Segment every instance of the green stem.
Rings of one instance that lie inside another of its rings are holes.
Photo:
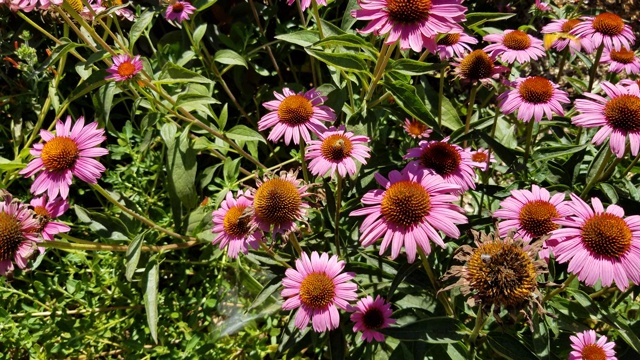
[[[445,73],[446,67],[443,67],[440,71],[439,88],[438,109],[438,125],[441,130],[442,128],[442,119],[443,107],[442,109],[443,104],[444,90],[444,85]]]
[[[417,250],[420,256],[423,266],[434,289],[437,298],[443,305],[448,316],[453,316],[454,314],[452,306],[449,300],[443,292],[439,292],[439,288],[437,280],[435,275],[432,270],[430,265],[427,260],[427,257],[424,252],[422,248],[418,246]]]
[[[466,117],[464,135],[468,135],[470,128],[470,124],[473,113],[473,109],[477,92],[479,87],[479,85],[475,83],[471,85],[469,100]],[[467,141],[465,138],[463,145],[463,147],[467,148]]]
[[[561,285],[560,287],[546,294],[542,301],[542,303],[552,298],[566,289],[567,286],[577,277],[575,274],[571,274]]]
[[[365,96],[364,101],[368,101],[372,96],[375,89],[378,83],[381,79],[384,73],[384,71],[392,53],[397,43],[393,43],[392,45],[388,45],[385,43],[383,43],[374,72],[374,78],[371,83],[368,91]]]
[[[310,176],[309,173],[307,166],[307,162],[305,160],[305,142],[303,138],[301,136],[299,145],[300,147],[301,164],[303,175],[305,182],[309,183]]]
[[[57,241],[45,241],[37,245],[46,248],[52,248],[64,250],[102,251],[112,251],[123,252],[129,249],[129,245],[116,245],[100,243],[91,243],[84,241],[81,243],[72,243]],[[156,246],[150,245],[141,247],[141,251],[146,252],[158,252],[176,250],[190,248],[200,243],[196,240],[192,240],[184,243]]]
[[[561,79],[566,61],[569,55],[569,46],[568,46],[563,50],[558,67],[558,73],[557,73],[555,82],[558,83]]]
[[[324,35],[320,17],[317,4],[315,0],[311,0],[312,8],[312,12],[315,19],[318,27],[320,41],[324,38]]]
[[[529,159],[531,151],[531,149],[533,141],[533,134],[534,120],[532,119],[531,118],[527,124],[526,131],[526,142],[524,158],[523,163],[524,169],[527,169],[527,163]]]
[[[340,235],[339,227],[340,219],[342,192],[342,187],[343,179],[341,175],[336,173],[337,179],[337,183],[335,196],[336,200],[335,221],[334,220],[335,226],[335,243],[337,255],[340,257],[341,256]]]
[[[41,302],[29,295],[9,287],[0,286],[0,290],[13,293],[19,295],[20,295],[30,300],[44,308],[48,309],[52,309],[49,306]]]
[[[587,196],[589,192],[595,185],[599,180],[612,155],[611,151],[605,148],[605,153],[604,157],[595,174],[587,184],[582,192],[580,196],[583,200]]]
[[[640,159],[640,153],[638,153],[638,154],[631,163],[630,165],[625,168],[621,175],[621,178],[624,178],[629,171],[637,164]]]
[[[264,251],[271,256],[274,260],[278,262],[282,265],[287,268],[291,268],[291,266],[285,261],[279,257],[277,255],[274,251],[267,246],[264,242],[260,241],[260,245],[263,251]]]
[[[603,51],[604,47],[603,43],[597,50],[594,61],[590,70],[589,75],[589,82],[588,87],[586,92],[591,92],[594,83],[597,70]]]
[[[298,255],[299,256],[301,256],[303,252],[303,251],[299,243],[295,234],[294,233],[290,233],[292,234],[289,237],[289,241],[291,242],[292,246]]]
[[[482,305],[479,305],[475,321],[475,325],[469,337],[468,343],[470,347],[469,359],[475,359],[476,348],[476,344],[477,338],[479,334],[485,323],[485,319]]]

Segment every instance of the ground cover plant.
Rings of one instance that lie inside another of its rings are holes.
[[[569,1],[355,0],[221,1],[209,0],[122,3],[116,0],[0,0],[1,68],[0,99],[0,357],[7,358],[423,359],[569,359],[602,360],[640,358],[640,188],[638,184],[640,169],[640,60],[635,52],[637,11],[631,5]]]

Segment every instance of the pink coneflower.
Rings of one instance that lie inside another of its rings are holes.
[[[220,250],[228,246],[227,253],[230,258],[236,258],[241,251],[244,255],[248,253],[248,245],[254,249],[258,249],[262,233],[253,219],[253,215],[251,209],[252,203],[249,199],[250,194],[248,190],[247,192],[239,191],[236,199],[233,197],[232,192],[228,192],[225,199],[221,204],[219,209],[213,212],[212,220],[213,224],[212,232],[217,234],[216,238],[211,242],[214,245],[219,243]]]
[[[441,141],[421,141],[418,147],[409,149],[404,157],[405,159],[412,158],[418,158],[411,163],[416,163],[419,167],[433,172],[439,175],[447,182],[460,186],[459,194],[470,189],[475,189],[475,173],[473,169],[470,152],[457,145],[448,142],[449,138],[446,138]]]
[[[165,14],[165,18],[170,21],[173,20],[179,23],[190,18],[190,15],[194,13],[196,9],[191,3],[187,1],[175,0],[170,3],[166,10]]]
[[[586,53],[590,53],[594,50],[592,42],[589,38],[585,38],[570,34],[570,31],[578,24],[583,21],[579,19],[558,19],[553,20],[542,28],[541,33],[545,34],[545,47],[552,47],[560,52],[570,45],[570,51],[572,54],[583,49]],[[546,44],[548,40],[550,43]]]
[[[47,199],[46,195],[36,198],[34,198],[29,202],[39,219],[40,225],[38,229],[41,233],[42,237],[47,240],[53,240],[54,235],[63,232],[69,232],[71,228],[67,225],[59,222],[52,221],[52,220],[62,215],[65,211],[69,209],[69,204],[65,199],[57,198],[52,201]]]
[[[143,69],[143,65],[139,55],[132,58],[127,54],[123,54],[121,55],[117,55],[112,58],[113,64],[109,69],[105,70],[110,73],[105,79],[106,80],[114,79],[116,81],[123,81],[128,80],[132,78]]]
[[[315,1],[317,5],[322,5],[326,6],[327,4],[326,0],[300,0],[300,4],[302,11],[303,11],[310,7],[312,1]],[[294,4],[296,0],[287,0],[287,4],[290,6]]]
[[[503,200],[500,204],[500,208],[494,212],[493,217],[504,219],[498,225],[499,235],[503,237],[508,235],[510,231],[515,230],[513,237],[516,239],[521,238],[527,242],[535,238],[541,237],[559,228],[557,221],[569,215],[571,212],[566,206],[565,196],[562,192],[551,196],[549,191],[536,185],[532,185],[530,190],[511,190],[511,196]]]
[[[621,50],[622,47],[631,48],[635,41],[635,35],[630,26],[625,24],[619,16],[614,14],[605,12],[595,17],[583,17],[583,22],[576,24],[570,32],[571,35],[575,35],[581,38],[586,38],[591,40],[594,49],[599,48],[603,43],[605,48],[610,49]]]
[[[0,275],[4,275],[9,272],[13,271],[14,267],[13,263],[23,270],[26,267],[28,259],[37,248],[36,243],[43,241],[38,236],[38,229],[40,224],[31,211],[22,203],[12,199],[11,195],[5,195],[0,202]]]
[[[636,284],[640,284],[640,222],[640,216],[635,215],[624,218],[624,210],[618,205],[609,205],[605,210],[599,198],[592,198],[592,208],[576,195],[571,194],[571,201],[567,205],[571,212],[571,216],[555,221],[564,228],[554,230],[550,236],[558,241],[552,250],[556,257],[556,261],[560,263],[568,263],[568,272],[573,273],[588,286],[594,286],[600,279],[602,286],[608,287],[615,281],[616,286],[623,291],[629,286],[629,280]]]
[[[264,181],[257,180],[257,188],[253,194],[249,195],[249,199],[253,201],[253,205],[255,217],[255,221],[263,231],[286,234],[298,228],[294,221],[299,220],[303,220],[309,207],[307,203],[303,202],[303,198],[311,195],[308,191],[308,185],[301,185],[301,180],[297,180],[297,172],[286,172],[282,171],[279,177],[265,178]]]
[[[64,200],[68,197],[70,184],[74,175],[87,183],[95,184],[105,170],[104,166],[93,158],[108,154],[108,149],[96,147],[105,140],[104,129],[97,129],[98,123],[93,122],[85,126],[83,116],[79,117],[72,129],[72,120],[69,115],[64,123],[60,120],[56,121],[56,135],[46,130],[40,130],[40,135],[45,142],[34,145],[30,152],[35,158],[19,173],[29,177],[42,170],[35,180],[31,187],[31,192],[36,196],[46,191],[50,199],[55,199],[59,193]]]
[[[425,46],[431,53],[438,53],[441,61],[453,58],[454,56],[460,58],[464,57],[467,53],[471,51],[469,44],[477,44],[479,41],[463,32],[461,33],[454,33],[442,34],[435,37],[430,37],[425,40]]]
[[[412,1],[400,0],[359,0],[360,10],[352,10],[351,15],[359,20],[372,20],[364,29],[358,31],[364,34],[374,33],[374,35],[380,35],[389,34],[385,40],[385,44],[392,44],[399,40],[401,49],[411,49],[417,52],[421,51],[425,45],[425,38],[433,37],[440,33],[461,32],[462,28],[458,23],[464,22],[466,7],[461,5],[462,0],[416,0]]]
[[[492,56],[500,56],[501,60],[510,64],[517,60],[521,64],[544,57],[546,54],[542,41],[520,30],[505,30],[503,34],[491,34],[484,36],[484,40],[488,42],[494,42],[497,44],[490,44],[483,49]]]
[[[541,11],[548,11],[552,10],[551,6],[547,3],[543,2],[540,1],[542,0],[536,0],[535,3],[536,8],[540,10]]]
[[[558,85],[543,77],[537,76],[532,77],[519,78],[514,81],[515,85],[514,89],[506,91],[498,96],[501,111],[505,114],[509,114],[517,111],[517,118],[525,122],[529,122],[532,118],[539,122],[545,114],[548,120],[552,119],[554,113],[561,116],[565,114],[564,113],[561,103],[570,103],[567,92],[559,89]]]
[[[29,12],[36,8],[39,0],[0,0],[0,5],[5,4],[8,6],[11,11],[16,12],[18,11]]]
[[[284,140],[287,145],[293,140],[294,144],[300,144],[300,136],[307,143],[311,140],[310,131],[317,135],[327,130],[322,121],[334,121],[336,116],[333,110],[327,106],[320,105],[328,99],[313,88],[306,92],[301,92],[297,94],[288,88],[282,88],[283,95],[274,91],[275,100],[266,102],[262,105],[271,111],[262,117],[258,124],[258,129],[261,131],[271,127],[274,127],[268,137],[270,141],[276,142],[284,136]]]
[[[385,339],[385,336],[377,330],[386,328],[397,322],[391,318],[392,313],[391,309],[391,305],[378,295],[375,300],[370,296],[360,299],[352,309],[355,311],[350,318],[354,323],[353,332],[362,332],[362,340],[369,342],[375,340],[382,343]]]
[[[609,100],[592,93],[583,93],[588,99],[577,99],[574,106],[581,114],[573,117],[571,122],[575,125],[588,128],[603,126],[592,139],[592,143],[598,145],[609,139],[611,151],[620,159],[624,156],[626,149],[626,138],[628,134],[632,156],[636,156],[640,148],[640,90],[637,84],[626,85],[612,84],[604,80],[600,86],[610,98]]]
[[[569,337],[572,342],[571,346],[574,350],[569,355],[568,360],[617,360],[614,349],[615,343],[613,342],[607,342],[607,336],[602,336],[598,339],[595,330],[588,330]]]
[[[84,18],[89,19],[93,19],[94,15],[99,15],[110,8],[122,5],[122,0],[97,0],[94,2],[92,1],[88,3],[93,11],[91,11],[85,6],[80,13]],[[134,21],[135,17],[134,13],[130,9],[124,8],[119,8],[115,10],[115,14],[126,19],[130,21]]]
[[[401,171],[391,171],[388,179],[376,172],[375,176],[376,180],[384,189],[371,190],[363,196],[362,203],[370,206],[351,212],[351,216],[367,216],[360,227],[361,236],[360,241],[364,247],[368,247],[383,236],[380,252],[381,256],[391,243],[391,258],[395,259],[404,245],[409,263],[415,261],[417,245],[428,255],[431,251],[429,240],[442,247],[446,246],[438,231],[442,231],[446,235],[453,238],[458,238],[460,233],[456,225],[467,223],[467,218],[462,214],[463,210],[454,204],[458,199],[457,195],[460,191],[459,186],[442,181],[440,176],[431,174],[418,168],[415,164],[410,164]]]
[[[404,129],[407,134],[413,138],[428,138],[432,131],[432,129],[429,129],[426,124],[418,120],[414,119],[405,119],[404,125]]]
[[[339,261],[337,256],[330,256],[326,253],[319,254],[313,251],[310,258],[305,252],[295,263],[295,269],[290,268],[286,270],[285,277],[282,282],[284,289],[281,293],[281,297],[288,298],[282,305],[283,310],[292,310],[298,308],[295,318],[295,326],[303,330],[311,320],[314,331],[319,332],[336,329],[339,325],[339,316],[338,309],[347,310],[349,302],[357,298],[357,285],[351,281],[356,275],[350,272],[342,273],[345,265],[344,261]]]
[[[486,149],[482,148],[477,149],[479,150],[472,151],[470,152],[471,158],[471,166],[478,168],[482,171],[487,171],[490,163],[496,163],[495,157]]]
[[[454,73],[465,82],[479,82],[483,84],[490,84],[492,79],[494,80],[499,78],[500,74],[509,70],[506,66],[494,65],[495,57],[488,55],[484,50],[474,50],[463,58],[451,64],[456,66]]]
[[[334,126],[322,133],[318,134],[320,140],[311,140],[308,145],[305,159],[310,160],[309,169],[313,175],[325,176],[328,172],[331,177],[334,177],[336,170],[341,177],[355,174],[357,170],[354,159],[362,164],[366,164],[366,159],[370,157],[368,144],[369,138],[365,136],[358,136],[351,132],[347,132],[344,126],[341,126],[337,130]]]
[[[604,49],[600,62],[610,64],[609,68],[609,72],[615,73],[619,73],[623,71],[628,74],[636,74],[640,73],[640,61],[635,52],[623,47],[619,51]]]

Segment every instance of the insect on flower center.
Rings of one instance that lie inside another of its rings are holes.
[[[606,119],[610,126],[615,129],[622,130],[629,132],[640,131],[640,98],[634,95],[626,94],[611,99],[605,106],[604,113]]]
[[[280,120],[288,125],[295,126],[304,124],[310,120],[313,114],[313,108],[311,103],[308,99],[301,95],[292,95],[285,98],[278,107],[278,115]]]
[[[181,2],[177,2],[172,5],[172,12],[177,13],[179,13],[183,11],[184,9],[184,4]]]
[[[531,45],[531,40],[528,35],[524,32],[519,30],[514,30],[505,35],[503,41],[503,45],[512,50],[524,50],[528,49]]]
[[[479,80],[491,77],[493,75],[494,63],[492,59],[482,50],[475,50],[463,58],[460,64],[460,72],[463,77],[472,80]]]
[[[44,144],[41,154],[41,158],[45,168],[50,172],[56,172],[66,170],[72,168],[79,156],[79,150],[77,144],[71,138],[64,136],[57,136]]]
[[[275,178],[267,181],[260,186],[256,191],[254,198],[254,206],[256,216],[266,222],[273,225],[281,225],[296,219],[302,202],[300,195],[295,185],[288,181],[279,178]]]
[[[562,32],[567,33],[571,31],[576,25],[582,22],[582,20],[578,19],[573,19],[569,20],[564,23],[563,24],[561,28]]]
[[[595,17],[592,23],[593,29],[600,33],[604,35],[614,36],[618,35],[622,33],[624,28],[624,23],[622,19],[618,16],[614,14],[610,13],[602,13]]]
[[[526,203],[520,211],[519,216],[520,227],[533,237],[539,237],[559,228],[559,226],[553,222],[553,219],[558,218],[559,215],[555,206],[547,201],[543,200],[534,200]]]
[[[41,232],[49,222],[51,219],[51,215],[47,209],[43,206],[38,206],[34,207],[33,211],[37,216],[37,218],[39,218],[40,225],[37,230],[37,232]]]
[[[247,206],[238,205],[230,208],[225,215],[223,221],[223,225],[225,232],[233,236],[239,237],[244,236],[248,234],[250,230],[250,216],[245,215],[245,210]]]
[[[381,212],[385,219],[397,225],[408,227],[415,225],[421,222],[426,215],[428,215],[431,207],[430,200],[430,196],[426,189],[419,183],[407,180],[398,182],[391,185],[385,192],[381,204]]]
[[[377,329],[381,328],[384,323],[384,315],[379,308],[369,308],[363,315],[362,319],[364,324],[367,329]]]
[[[484,163],[486,162],[488,157],[487,153],[479,151],[472,154],[471,158],[473,162]]]
[[[626,223],[621,217],[608,213],[597,214],[587,220],[583,226],[582,233],[583,243],[588,250],[599,255],[612,258],[619,258],[628,252],[631,246],[632,235],[631,231]]]
[[[117,70],[118,74],[122,77],[130,77],[134,74],[136,69],[134,64],[133,64],[129,61],[125,61],[118,66]]]
[[[343,135],[339,134],[333,134],[324,139],[321,145],[321,151],[323,158],[335,162],[339,162],[348,157],[349,157],[352,151],[353,145],[350,139]]]
[[[536,277],[537,273],[534,264],[530,257],[520,246],[496,241],[483,244],[474,251],[467,264],[467,280],[483,303],[507,306],[522,304],[537,287]]]
[[[614,49],[613,48],[610,52],[610,58],[614,61],[619,62],[617,63],[627,64],[632,63],[635,59],[635,52],[623,47],[618,51]]]
[[[324,309],[333,302],[335,295],[335,285],[332,278],[331,278],[322,272],[317,272],[307,275],[300,285],[300,299],[301,303],[313,309],[318,309],[316,310]]]
[[[412,24],[421,22],[427,19],[432,5],[431,0],[388,0],[386,1],[389,17],[394,23]]]
[[[584,360],[606,360],[607,358],[605,351],[599,345],[595,344],[589,344],[584,346],[581,352],[582,358]]]
[[[18,249],[21,242],[22,242],[23,238],[21,227],[19,222],[15,217],[4,212],[0,212],[0,261],[11,260]]]
[[[459,42],[461,35],[458,33],[449,33],[451,34],[446,34],[438,39],[437,42],[438,45],[451,46],[456,44]]]
[[[435,142],[426,146],[421,155],[420,160],[423,166],[433,170],[438,174],[443,177],[449,176],[457,170],[461,163],[461,155],[455,147],[445,142]]]
[[[526,79],[520,84],[519,89],[519,93],[526,102],[535,104],[546,103],[552,98],[554,88],[550,81],[542,77],[535,76]]]

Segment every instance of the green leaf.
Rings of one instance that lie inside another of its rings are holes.
[[[463,128],[463,124],[459,116],[457,111],[447,97],[443,96],[442,101],[442,125],[454,131]],[[437,115],[438,100],[439,94],[436,90],[431,87],[427,81],[422,82],[427,103],[425,104],[430,112]]]
[[[46,59],[37,71],[39,72],[43,71],[52,64],[58,61],[62,56],[66,54],[70,51],[76,48],[80,47],[84,47],[85,45],[73,42],[68,38],[64,37],[60,39],[61,44],[56,46],[49,57]]]
[[[195,44],[200,44],[206,32],[207,28],[207,23],[202,23],[194,30],[193,35],[193,40]]]
[[[533,155],[533,158],[538,161],[553,159],[581,151],[586,148],[589,144],[584,144],[580,145],[569,145],[555,146],[536,149],[536,151]]]
[[[513,166],[517,164],[518,158],[511,149],[506,148],[504,145],[490,136],[485,132],[477,132],[480,136],[499,157],[503,161],[509,166]]]
[[[159,263],[155,260],[151,260],[146,268],[145,285],[144,302],[148,325],[152,337],[155,343],[158,344],[157,334],[158,312],[158,296],[159,274]]]
[[[277,277],[273,277],[267,284],[265,284],[262,290],[254,300],[248,309],[251,310],[263,305],[268,302],[270,302],[274,293],[280,289],[282,285],[281,283],[281,279]]]
[[[215,117],[215,119],[218,125],[220,130],[224,130],[224,128],[226,125],[228,118],[228,104],[225,103],[225,104],[222,109],[219,116]]]
[[[216,52],[214,56],[214,61],[224,64],[231,65],[240,65],[248,68],[247,62],[241,55],[234,51],[229,49],[223,49]]]
[[[135,272],[140,258],[142,245],[144,242],[144,238],[147,232],[139,233],[134,239],[128,246],[125,258],[126,260],[126,267],[125,276],[128,281],[132,281]]]
[[[274,38],[287,42],[305,47],[311,46],[319,40],[319,36],[317,32],[308,30],[303,30],[301,31],[278,35]]]
[[[154,81],[154,83],[161,84],[193,83],[198,83],[209,84],[213,83],[213,81],[193,71],[186,69],[179,65],[172,63],[167,63],[163,68],[159,79]]]
[[[392,93],[397,104],[410,115],[416,119],[425,122],[435,131],[439,131],[438,124],[433,116],[419,97],[417,96],[415,87],[402,81],[395,81],[391,82],[385,82],[381,83]]]
[[[457,320],[447,317],[433,317],[424,319],[399,327],[388,328],[380,330],[382,333],[400,340],[413,341],[421,340],[428,343],[439,344],[455,343],[463,339],[463,335],[459,330],[465,326]]]
[[[227,137],[237,141],[257,141],[266,142],[260,133],[244,125],[237,125],[225,133]]]
[[[27,166],[26,165],[25,163],[12,161],[2,157],[0,157],[0,171],[5,171],[17,169],[21,169]]]
[[[197,204],[197,196],[195,186],[195,180],[197,169],[196,155],[188,135],[190,130],[187,127],[180,135],[177,142],[175,139],[175,125],[171,124],[165,124],[161,129],[161,135],[167,147],[167,167],[169,187],[169,191],[188,209],[194,208]],[[174,137],[170,137],[173,132]]]
[[[390,61],[387,71],[394,71],[406,75],[412,76],[423,75],[433,71],[438,71],[442,68],[449,65],[446,63],[427,63],[420,61],[409,59],[399,59],[394,61]]]
[[[210,112],[206,105],[209,104],[220,104],[220,102],[210,96],[198,94],[190,93],[183,93],[178,96],[174,108],[183,107],[188,111],[195,110],[201,110],[207,113]]]
[[[328,36],[317,42],[312,45],[315,46],[319,46],[327,48],[334,48],[338,46],[351,47],[362,48],[366,48],[370,50],[375,53],[379,51],[369,42],[365,40],[361,36],[357,36],[353,34],[342,34],[340,35]]]
[[[487,338],[489,346],[498,354],[508,359],[527,360],[539,360],[537,356],[532,353],[524,344],[524,341],[508,334],[496,332],[492,332],[488,334]]]
[[[365,61],[367,57],[361,54],[345,53],[333,53],[310,49],[305,49],[308,54],[334,67],[347,71],[364,72],[368,72],[368,67]]]
[[[344,334],[341,327],[338,328],[329,332],[329,358],[339,360],[346,358],[347,350],[347,345]]]
[[[151,10],[146,10],[139,16],[133,24],[129,33],[130,37],[130,46],[133,47],[136,42],[142,34],[150,25],[153,19],[156,12]]]
[[[508,19],[516,15],[515,13],[502,13],[480,12],[470,13],[466,14],[466,24],[469,28],[473,27],[477,27],[487,22],[494,22]]]
[[[619,198],[615,189],[613,186],[606,183],[601,183],[600,186],[603,191],[610,201],[610,203],[614,204],[618,203]]]
[[[548,358],[551,352],[551,346],[549,334],[549,330],[545,321],[545,318],[535,311],[532,315],[533,331],[532,335],[533,339],[533,347],[536,354],[539,358],[544,359]]]

